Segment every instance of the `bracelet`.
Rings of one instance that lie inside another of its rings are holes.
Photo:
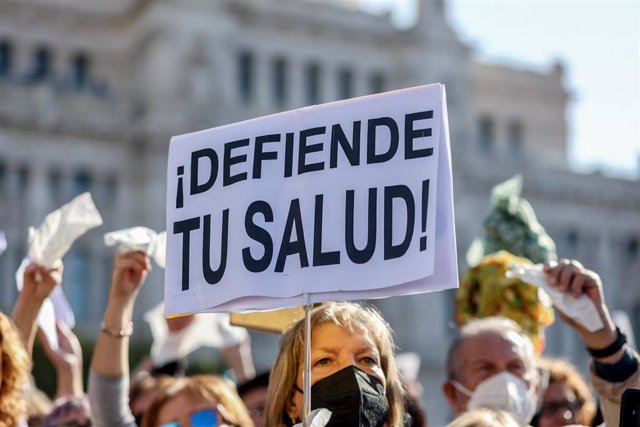
[[[608,346],[604,348],[600,349],[595,349],[587,347],[587,350],[593,358],[604,358],[612,355],[618,352],[627,342],[627,338],[623,332],[616,326],[616,338],[614,342]]]
[[[133,332],[133,322],[131,322],[128,328],[124,329],[116,330],[108,328],[103,321],[100,326],[100,331],[110,336],[115,338],[119,338],[130,337]]]

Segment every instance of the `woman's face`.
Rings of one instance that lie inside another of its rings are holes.
[[[199,396],[194,395],[186,391],[182,391],[167,401],[160,409],[158,413],[157,422],[158,426],[171,422],[177,422],[182,426],[190,426],[189,417],[200,410],[205,409],[215,409],[218,402],[207,400]]]
[[[386,379],[381,364],[381,356],[369,332],[363,327],[356,325],[351,332],[332,323],[324,323],[313,328],[311,336],[311,384],[331,375],[348,366],[354,365],[379,380],[386,389]],[[296,391],[293,395],[291,404],[287,411],[290,417],[294,419],[300,419],[303,412],[303,394]],[[303,378],[304,362],[300,361],[295,384],[301,389],[303,388]]]
[[[581,406],[574,392],[562,382],[551,382],[546,390],[540,413],[538,427],[557,427],[575,424],[577,416]]]

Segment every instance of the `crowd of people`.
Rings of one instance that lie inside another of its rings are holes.
[[[40,333],[44,349],[56,370],[57,390],[53,401],[39,391],[31,376],[33,344],[38,332],[37,316],[62,279],[63,264],[58,260],[50,268],[31,261],[22,272],[22,287],[10,317],[0,312],[0,427],[31,426],[58,427],[210,427],[214,426],[261,427],[315,426],[422,427],[429,425],[419,384],[399,371],[392,329],[377,309],[362,303],[332,302],[315,305],[310,313],[310,396],[305,396],[306,319],[291,323],[282,334],[277,355],[269,372],[255,375],[246,341],[226,351],[228,366],[235,371],[236,382],[215,374],[186,375],[180,360],[151,361],[131,372],[129,350],[136,301],[152,265],[146,251],[115,250],[110,291],[91,360],[88,387],[83,385],[82,352],[77,338],[62,320],[55,323],[56,345],[51,345],[45,333]],[[622,391],[640,387],[639,356],[614,322],[606,304],[600,277],[576,260],[550,260],[554,247],[546,235],[532,236],[531,230],[543,231],[525,205],[513,205],[513,181],[499,189],[504,198],[494,197],[497,209],[484,224],[493,227],[488,236],[502,236],[499,243],[485,239],[484,250],[506,248],[517,254],[526,253],[528,261],[503,251],[489,253],[463,277],[456,297],[458,329],[446,353],[445,381],[441,388],[452,415],[450,427],[534,426],[539,427],[619,425]],[[554,319],[552,310],[538,301],[538,288],[515,279],[505,279],[508,264],[540,262],[538,273],[546,289],[564,301],[586,301],[596,317],[587,322],[579,314],[568,310],[571,304],[557,305],[556,313],[580,338],[591,358],[587,380],[568,360],[543,357],[544,329]],[[169,333],[179,333],[195,323],[193,315],[166,320]],[[505,222],[528,227],[527,232],[512,233]]]
[[[101,329],[92,358],[86,397],[78,362],[81,356],[75,335],[62,324],[57,325],[59,349],[47,351],[57,371],[58,386],[56,400],[38,411],[35,387],[30,377],[31,353],[37,331],[36,318],[43,302],[61,281],[62,263],[48,270],[34,263],[25,269],[23,287],[10,318],[0,313],[0,337],[2,341],[2,381],[0,389],[0,425],[93,426],[284,426],[302,425],[303,407],[304,321],[298,321],[285,331],[270,375],[262,375],[237,386],[217,375],[182,376],[170,374],[137,376],[134,383],[130,383],[129,346],[135,302],[151,266],[148,256],[141,252],[115,253],[111,286]],[[474,320],[460,328],[449,349],[446,360],[446,380],[442,389],[454,417],[449,426],[533,426],[592,425],[601,421],[610,426],[618,426],[621,394],[625,388],[640,386],[639,355],[626,344],[623,336],[612,320],[604,299],[600,278],[576,261],[561,260],[544,266],[549,285],[562,292],[576,296],[585,295],[595,306],[604,326],[596,331],[590,331],[574,320],[559,312],[560,316],[578,335],[591,354],[590,381],[585,381],[574,367],[565,360],[543,358],[536,355],[532,342],[517,323],[505,317],[495,316]],[[379,426],[392,427],[426,425],[426,419],[417,425],[418,416],[410,416],[406,388],[395,362],[395,348],[391,328],[378,311],[366,305],[345,302],[320,304],[311,312],[311,414],[321,418],[323,408],[331,412],[327,426]]]

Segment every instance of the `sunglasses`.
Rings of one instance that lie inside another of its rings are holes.
[[[215,427],[219,425],[220,420],[217,413],[214,409],[202,409],[190,415],[189,417],[190,427]],[[181,427],[180,421],[170,421],[172,422],[163,423],[160,427]]]

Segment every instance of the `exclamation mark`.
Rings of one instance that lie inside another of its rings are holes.
[[[422,184],[422,204],[421,227],[422,233],[426,233],[427,227],[427,217],[429,202],[429,186],[430,180],[425,180]],[[427,248],[427,235],[420,237],[420,251],[425,251]]]
[[[177,170],[178,180],[178,184],[176,200],[176,208],[182,208],[183,206],[183,179],[182,177],[184,173],[184,166],[178,166]]]

